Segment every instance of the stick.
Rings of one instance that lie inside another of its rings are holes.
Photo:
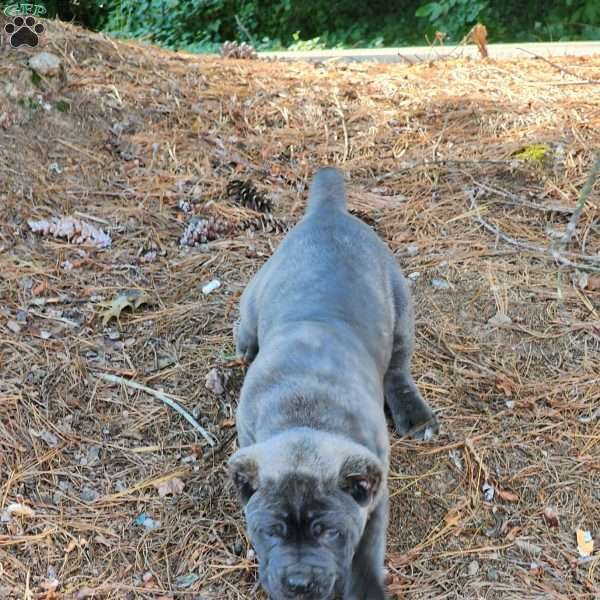
[[[475,202],[473,193],[469,193],[468,196],[470,200],[471,208],[476,212],[476,220],[486,229],[491,232],[498,238],[512,245],[541,255],[547,258],[552,258],[564,265],[568,266],[581,270],[585,270],[595,272],[600,272],[600,268],[573,262],[568,259],[561,253],[556,253],[550,248],[532,245],[515,239],[502,232],[498,227],[493,226],[483,219],[479,212],[479,207]],[[581,255],[571,253],[567,253],[568,256],[592,262],[600,262],[600,259],[593,256]]]
[[[505,190],[480,183],[474,180],[474,182],[479,188],[491,193],[496,194],[504,198],[502,202],[515,205],[519,205],[533,209],[545,212],[567,214],[571,215],[574,211],[574,208],[557,205],[542,205],[531,202],[515,194],[513,194]]]
[[[549,60],[542,56],[524,48],[518,48],[518,49],[531,55],[545,62],[554,68],[563,73],[576,78],[581,82],[592,84],[600,84],[600,80],[591,79],[582,77],[574,72],[559,65]]]
[[[131,380],[126,379],[112,374],[104,373],[94,373],[98,378],[111,383],[121,384],[131,388],[143,391],[155,397],[170,407],[178,413],[192,425],[202,436],[210,446],[214,446],[215,442],[211,435],[202,427],[190,413],[169,396],[162,392],[157,391]]]
[[[589,175],[580,193],[576,206],[570,219],[564,234],[559,240],[557,245],[558,247],[557,252],[564,252],[567,246],[574,234],[577,226],[578,221],[582,213],[588,198],[593,188],[595,182],[600,172],[600,150],[594,153],[594,162]]]

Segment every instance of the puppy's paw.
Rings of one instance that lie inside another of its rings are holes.
[[[423,400],[419,398],[418,410],[404,411],[400,413],[396,412],[392,414],[396,431],[400,437],[409,436],[415,439],[427,441],[439,433],[440,428],[439,421],[431,409]]]
[[[431,439],[439,433],[440,427],[439,422],[436,416],[432,414],[429,420],[414,427],[408,432],[411,437],[418,440],[427,441]]]

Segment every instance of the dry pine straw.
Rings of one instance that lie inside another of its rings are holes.
[[[317,165],[340,164],[349,175],[350,205],[370,217],[414,282],[418,338],[413,370],[422,391],[441,416],[443,433],[425,444],[392,436],[391,507],[387,559],[392,591],[400,598],[597,599],[600,583],[599,554],[581,560],[574,541],[576,528],[591,530],[600,548],[600,521],[600,295],[598,275],[558,266],[547,254],[508,244],[481,225],[481,220],[518,242],[548,248],[564,231],[600,140],[600,88],[588,82],[600,78],[600,58],[564,58],[552,64],[529,57],[510,61],[457,60],[416,65],[315,65],[195,57],[112,40],[68,26],[50,22],[44,48],[61,56],[65,73],[33,85],[25,63],[29,51],[4,50],[0,64],[0,206],[0,513],[15,501],[33,508],[35,516],[0,524],[0,598],[9,598],[161,598],[256,598],[256,566],[223,467],[235,446],[232,418],[243,374],[232,358],[232,326],[241,289],[281,240],[281,232],[236,231],[200,249],[178,246],[187,217],[177,206],[188,199],[198,212],[210,200],[211,210],[237,224],[249,215],[225,202],[225,189],[231,179],[250,179],[274,200],[274,216],[293,223],[303,211],[306,184]],[[30,233],[26,220],[72,214],[105,229],[114,239],[111,249],[84,248]],[[95,372],[111,373],[167,393],[190,411],[218,442],[213,449],[177,414],[149,395],[95,378]],[[595,185],[567,251],[594,258],[600,250],[599,194]],[[122,288],[142,290],[152,301],[102,328],[100,304]],[[541,163],[515,159],[512,154],[531,144],[547,144],[552,150]],[[205,388],[206,375],[214,367],[227,381],[222,395]],[[176,476],[185,483],[184,491],[161,498],[156,487]],[[161,525],[152,531],[134,523],[142,512]],[[215,277],[223,285],[206,297],[198,290]],[[177,576],[197,575],[190,588],[178,588]],[[7,82],[22,97],[21,104],[8,96]],[[481,489],[488,482],[495,496],[486,502]],[[496,312],[507,315],[511,321],[494,325]]]

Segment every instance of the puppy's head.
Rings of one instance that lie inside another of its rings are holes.
[[[383,466],[372,453],[358,445],[342,442],[333,445],[330,440],[288,439],[281,439],[244,448],[230,459],[230,471],[245,511],[249,535],[258,557],[261,583],[273,600],[301,599],[306,600],[324,600],[343,590],[350,571],[353,556],[363,533],[370,512],[380,493],[384,476]]]

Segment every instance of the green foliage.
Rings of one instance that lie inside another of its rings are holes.
[[[440,31],[446,34],[449,41],[459,42],[470,29],[474,25],[479,21],[488,4],[487,0],[440,0],[436,2],[430,2],[420,7],[415,13],[415,17],[426,18],[430,29],[432,28],[436,31]]]
[[[438,31],[446,34],[448,43],[458,43],[476,22],[485,23],[491,42],[600,39],[600,0],[505,0],[501,3],[490,0],[373,0],[359,3],[354,0],[188,0],[46,0],[50,16],[58,15],[67,20],[74,19],[92,28],[104,30],[114,35],[138,38],[176,49],[186,49],[198,52],[216,50],[224,40],[247,41],[259,49],[403,46],[424,43]]]

